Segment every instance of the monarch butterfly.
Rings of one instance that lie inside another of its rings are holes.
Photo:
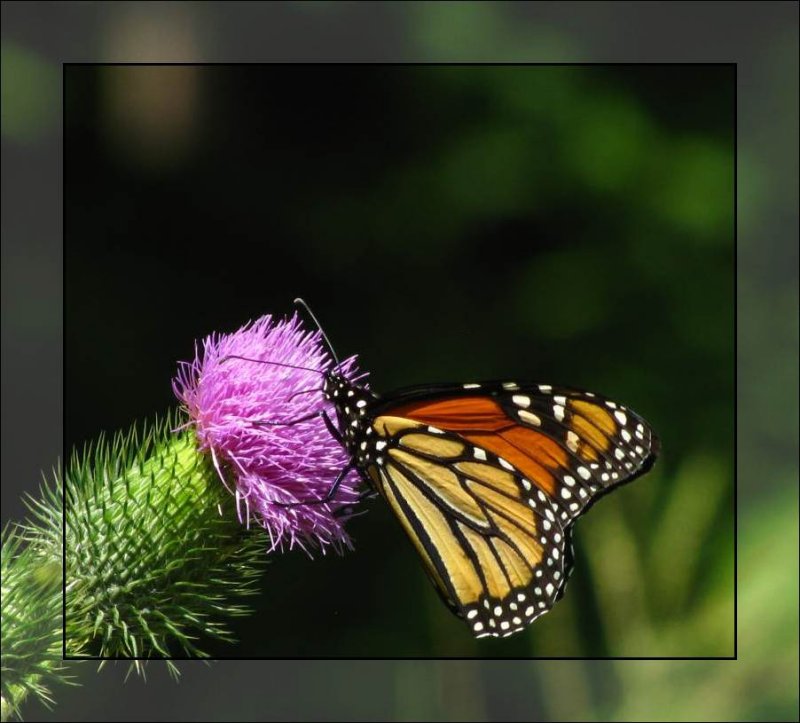
[[[339,474],[322,503],[329,500],[352,468],[388,503],[417,550],[434,585],[447,606],[467,623],[475,637],[512,635],[551,609],[562,595],[572,566],[571,532],[574,523],[601,495],[649,471],[659,451],[659,441],[643,418],[622,405],[594,393],[549,385],[507,381],[417,386],[380,396],[336,372],[339,361],[319,323],[302,300],[295,300],[308,310],[338,362],[324,374],[323,394],[334,406],[336,423],[323,413],[328,428],[350,455],[350,462]]]

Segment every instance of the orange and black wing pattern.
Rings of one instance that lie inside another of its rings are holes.
[[[562,594],[571,568],[570,526],[601,494],[648,471],[658,452],[658,441],[647,423],[628,408],[592,393],[545,385],[492,382],[479,384],[430,386],[410,389],[375,402],[368,411],[372,450],[367,472],[374,486],[388,502],[421,556],[427,571],[446,603],[467,622],[475,636],[507,636],[519,631],[552,607]]]

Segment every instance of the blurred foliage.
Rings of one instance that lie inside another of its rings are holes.
[[[41,57],[33,51],[12,42],[4,42],[0,55],[0,88],[2,93],[0,101],[2,112],[0,125],[3,137],[27,145],[40,141],[58,126],[59,120],[57,99],[60,92],[60,78],[58,68]]]

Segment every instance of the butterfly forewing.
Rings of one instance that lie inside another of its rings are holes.
[[[489,382],[462,388],[457,386],[411,389],[393,397],[392,413],[456,432],[468,441],[493,453],[516,468],[560,506],[559,517],[564,522],[574,519],[599,497],[613,487],[635,478],[650,468],[658,452],[658,442],[649,426],[640,416],[619,404],[593,393],[546,385]]]

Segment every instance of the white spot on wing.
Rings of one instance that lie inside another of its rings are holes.
[[[536,415],[532,413],[525,410],[520,410],[518,413],[521,420],[526,422],[535,426],[541,426],[541,419]]]
[[[569,449],[573,452],[577,452],[579,443],[579,436],[570,430],[567,433],[567,445]]]

